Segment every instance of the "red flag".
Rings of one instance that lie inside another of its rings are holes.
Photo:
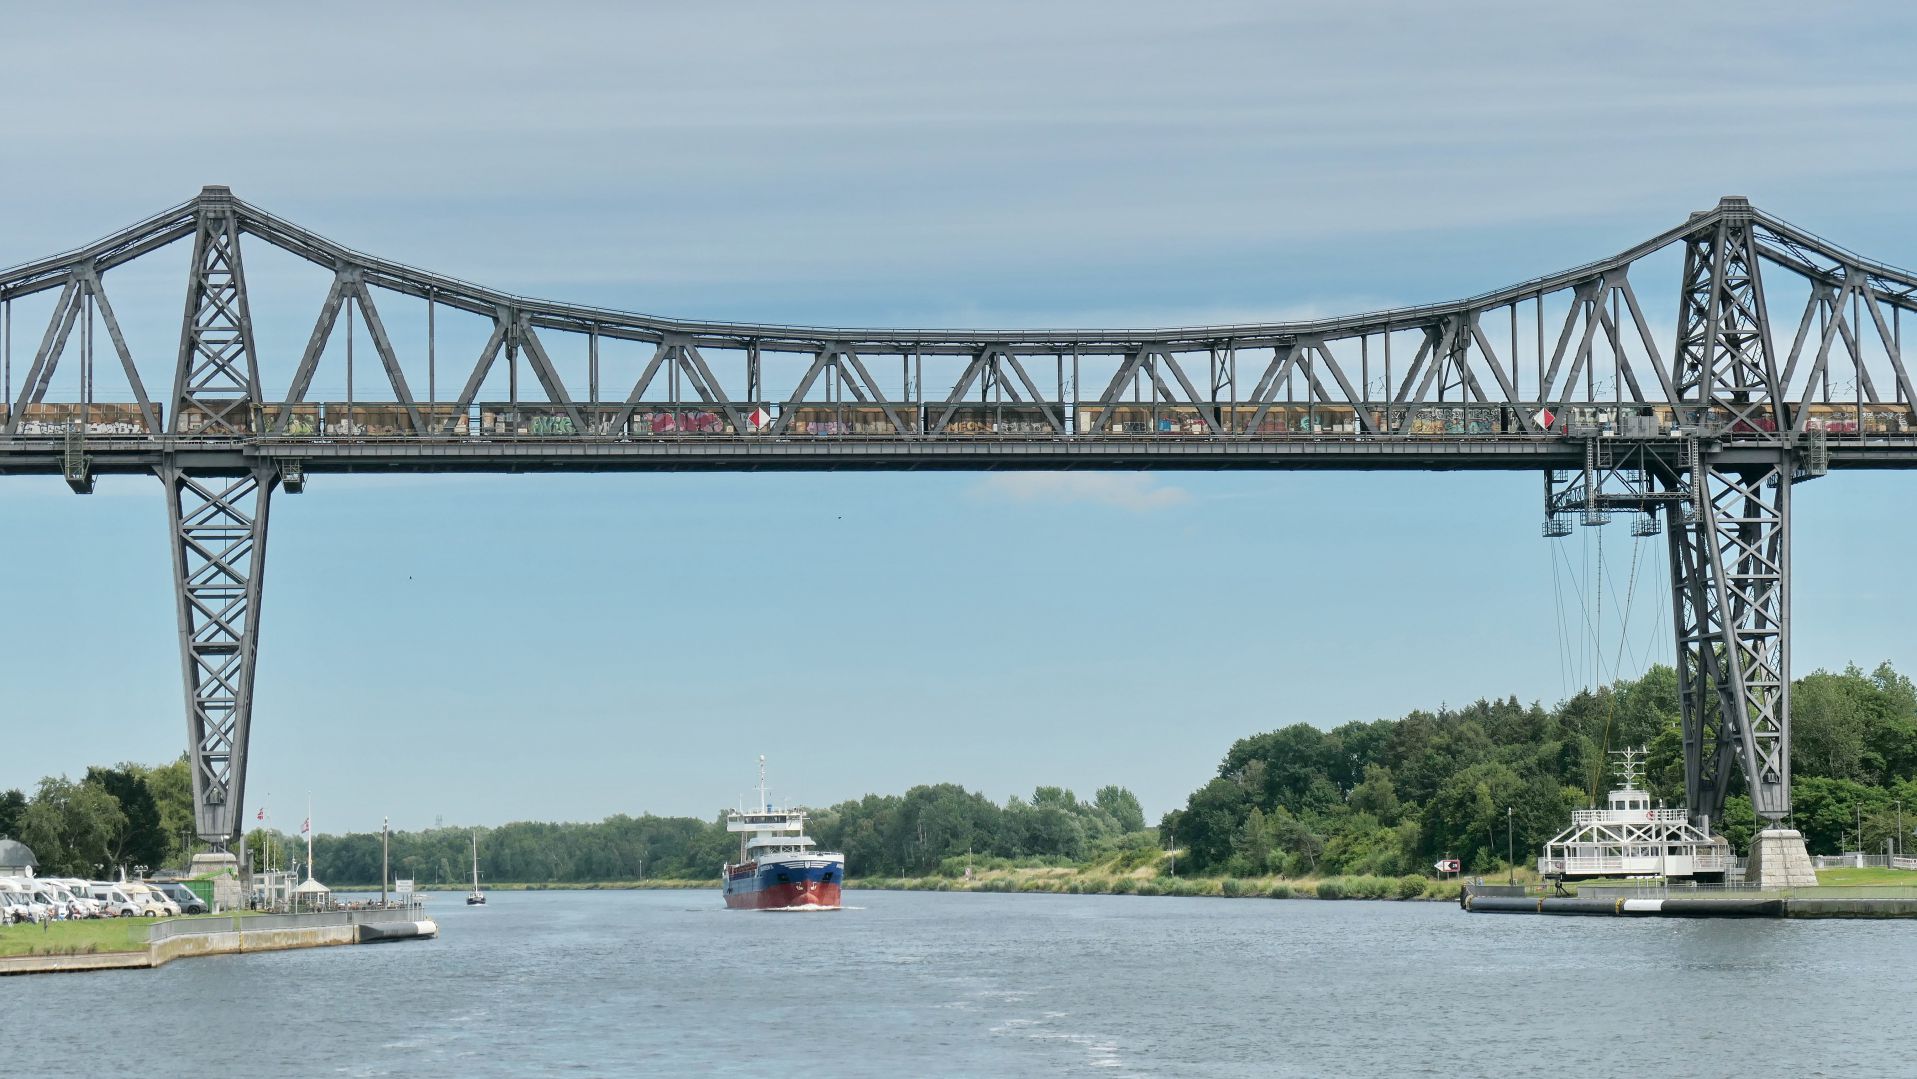
[[[302,835],[306,834],[310,829],[310,818],[306,818],[302,823],[301,832]]]
[[[263,807],[257,811],[256,815],[256,819],[263,821],[264,819],[264,811]]]

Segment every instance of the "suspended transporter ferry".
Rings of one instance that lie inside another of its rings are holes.
[[[728,909],[784,910],[839,910],[845,858],[841,853],[814,851],[815,842],[804,834],[805,812],[773,808],[768,798],[765,780],[765,758],[761,755],[757,810],[732,810],[727,816],[727,831],[741,834],[741,861],[723,866],[723,893]]]

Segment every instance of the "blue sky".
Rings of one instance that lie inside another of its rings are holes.
[[[0,123],[0,265],[67,249],[217,184],[351,246],[515,291],[675,315],[870,325],[1157,325],[1326,313],[1452,297],[1609,254],[1733,193],[1883,261],[1915,263],[1912,18],[1896,9],[1751,4],[1736,17],[1628,3],[1558,15],[1525,5],[1196,6],[978,3],[959,9],[738,4],[719,12],[621,5],[494,6],[334,6],[322,20],[234,4],[189,22],[130,5],[80,31],[59,11],[16,12],[0,49],[0,95],[19,103]],[[1535,474],[1163,474],[1094,476],[830,475],[324,478],[275,504],[249,801],[295,824],[311,788],[321,828],[598,817],[613,812],[709,813],[750,784],[754,755],[767,752],[781,793],[814,803],[948,779],[1003,797],[1041,783],[1131,785],[1155,816],[1206,779],[1232,738],[1298,720],[1328,725],[1495,694],[1554,701],[1594,676],[1587,648],[1561,642],[1560,595],[1574,622],[1598,541],[1586,530],[1554,549],[1538,538]],[[0,787],[116,759],[160,760],[179,752],[184,729],[158,482],[115,479],[84,500],[53,480],[0,483],[0,544],[11,616],[0,623]],[[1912,661],[1897,541],[1915,522],[1899,476],[1830,477],[1798,492],[1795,666]],[[1668,656],[1656,547],[1625,626],[1617,620],[1634,541],[1612,528],[1603,672]],[[132,337],[160,344],[176,333],[183,252],[173,249],[110,285]],[[312,299],[272,295],[264,256],[255,266],[256,315],[311,319]]]

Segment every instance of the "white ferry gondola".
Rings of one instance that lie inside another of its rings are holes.
[[[1607,808],[1573,811],[1571,826],[1548,842],[1537,866],[1542,878],[1560,880],[1582,880],[1598,878],[1650,877],[1715,882],[1722,881],[1735,864],[1727,840],[1710,834],[1707,820],[1702,828],[1691,823],[1687,809],[1653,808],[1650,794],[1641,788],[1642,750],[1623,750],[1618,755],[1622,758],[1623,786],[1609,792]]]

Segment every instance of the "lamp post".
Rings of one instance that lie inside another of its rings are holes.
[[[388,883],[390,879],[389,848],[389,818],[383,816],[382,821],[382,894],[381,905],[382,909],[387,906],[388,898]]]
[[[1897,831],[1893,857],[1901,857],[1903,829],[1901,811],[1901,800],[1895,800],[1894,804],[1897,816]]]
[[[1507,805],[1507,859],[1509,876],[1508,881],[1511,885],[1515,885],[1515,869],[1513,835],[1513,818],[1514,808]]]

